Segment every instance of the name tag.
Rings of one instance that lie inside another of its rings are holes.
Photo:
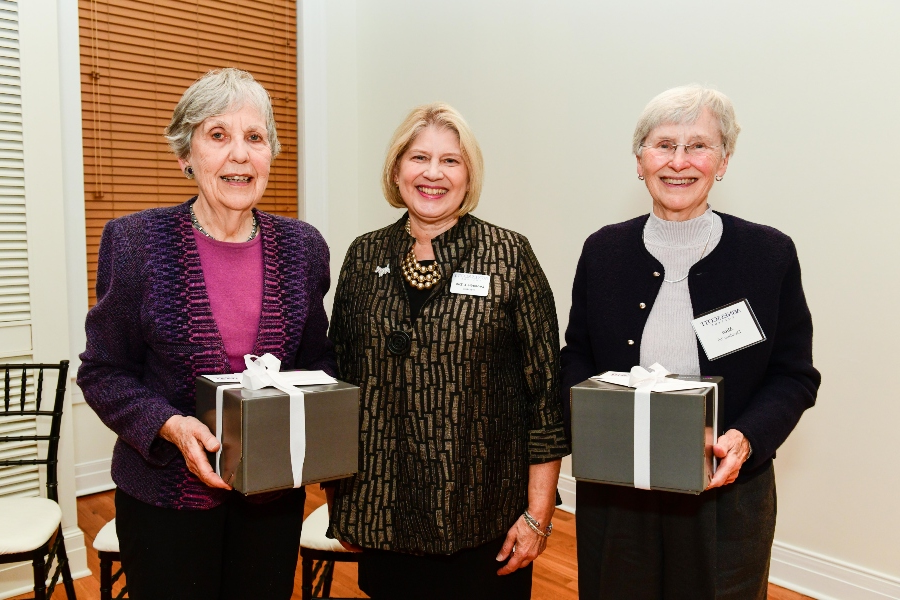
[[[203,377],[213,382],[218,383],[241,383],[241,376],[240,372],[235,374],[224,374],[204,375]]]
[[[490,279],[490,275],[473,274],[469,273],[455,272],[452,276],[450,290],[451,293],[472,295],[486,297],[489,291]]]
[[[766,337],[759,324],[747,300],[743,299],[734,303],[703,314],[691,321],[696,334],[707,356],[710,361],[735,352],[764,341]]]

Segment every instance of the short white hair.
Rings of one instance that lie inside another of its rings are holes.
[[[174,154],[181,159],[186,159],[190,156],[192,136],[195,128],[208,118],[234,110],[239,110],[246,105],[254,106],[266,122],[267,136],[273,160],[280,151],[273,111],[269,94],[253,77],[249,72],[234,68],[225,68],[210,71],[193,83],[183,94],[173,113],[171,121],[165,130],[165,136]]]
[[[651,100],[644,109],[637,122],[633,137],[633,153],[637,156],[641,156],[643,143],[652,130],[661,125],[668,124],[694,124],[701,115],[704,109],[708,110],[718,123],[723,145],[723,156],[729,156],[734,153],[737,139],[741,129],[735,118],[735,114],[732,102],[726,95],[716,90],[695,83],[666,90]]]

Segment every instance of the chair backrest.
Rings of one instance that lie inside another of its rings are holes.
[[[63,406],[67,380],[69,361],[65,359],[58,364],[0,364],[0,370],[5,371],[3,387],[4,391],[3,403],[0,407],[0,418],[28,416],[39,417],[52,417],[49,435],[0,435],[0,445],[8,442],[47,441],[46,452],[43,457],[23,459],[0,459],[0,466],[46,465],[47,469],[46,477],[47,497],[58,502],[57,481],[57,458]],[[52,383],[52,372],[58,372],[52,409],[41,407],[45,390],[45,371],[51,376],[47,378]],[[34,407],[26,409],[32,400],[28,393],[29,376],[34,386]],[[19,374],[21,380],[15,388],[11,389],[11,374]]]

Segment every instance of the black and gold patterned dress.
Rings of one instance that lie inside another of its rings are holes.
[[[414,320],[410,316],[408,288],[399,266],[414,241],[405,231],[406,215],[391,226],[358,237],[348,250],[336,291],[330,336],[335,344],[340,378],[361,387],[359,473],[342,481],[337,487],[331,525],[336,538],[367,548],[415,554],[449,554],[486,543],[506,534],[526,507],[529,465],[553,461],[570,453],[563,427],[558,377],[559,342],[557,317],[551,289],[526,237],[465,215],[453,227],[432,240],[436,263],[443,275]],[[451,293],[451,277],[456,272],[490,275],[489,291],[486,297]]]

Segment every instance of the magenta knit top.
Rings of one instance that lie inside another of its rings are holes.
[[[252,353],[257,337],[262,306],[263,280],[263,262],[261,236],[257,235],[252,241],[234,243],[219,241],[206,236],[195,229],[194,233],[212,313],[224,344],[232,372],[242,372],[245,368],[244,355]]]

